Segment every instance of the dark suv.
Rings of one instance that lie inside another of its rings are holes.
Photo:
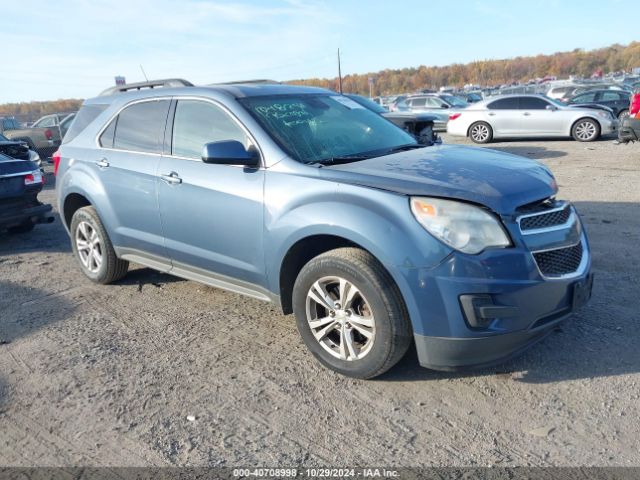
[[[407,132],[349,98],[324,89],[275,84],[244,84],[206,86],[157,87],[102,96],[85,101],[55,158],[59,208],[81,271],[96,283],[114,282],[126,275],[130,261],[279,305],[285,314],[294,312],[300,334],[311,352],[327,367],[353,377],[368,378],[381,374],[396,363],[414,342],[422,366],[445,370],[500,361],[539,340],[589,299],[591,288],[591,256],[586,234],[574,206],[556,199],[557,185],[548,167],[532,160],[485,149],[457,146],[422,146]]]

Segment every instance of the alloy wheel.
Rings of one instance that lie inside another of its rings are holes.
[[[370,304],[354,284],[341,277],[333,276],[320,278],[309,289],[306,300],[306,314],[308,323],[312,333],[322,348],[335,357],[347,361],[360,360],[370,352],[375,339],[375,321]]]
[[[75,238],[76,246],[79,258],[82,264],[89,272],[94,273],[99,271],[103,262],[103,256],[100,238],[96,229],[90,224],[84,221],[79,223],[76,231]]]
[[[575,132],[576,135],[579,139],[584,141],[592,139],[597,133],[597,128],[592,122],[588,121],[584,121],[579,123],[576,127]]]
[[[478,124],[472,127],[471,134],[472,139],[478,142],[483,142],[488,139],[490,134],[489,129],[486,125],[482,124]]]

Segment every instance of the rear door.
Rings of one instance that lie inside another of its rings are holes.
[[[160,160],[166,123],[170,102],[166,97],[135,102],[127,106],[102,130],[98,140],[101,148],[94,150],[95,154],[92,167],[103,185],[108,199],[106,203],[110,208],[110,212],[98,212],[110,216],[106,222],[113,244],[124,254],[144,257],[148,263],[161,270],[169,270],[170,264],[165,248],[158,208],[156,174]]]
[[[176,99],[173,104],[170,116],[174,122],[167,127],[165,151],[158,170],[158,184],[159,202],[166,247],[172,261],[174,271],[185,270],[192,274],[214,277],[223,281],[226,276],[253,285],[264,285],[263,230],[263,203],[264,169],[203,163],[200,156],[205,143],[235,139],[248,147],[255,144],[239,121],[220,104],[204,99]]]
[[[487,105],[486,119],[491,126],[495,135],[503,135],[512,136],[522,133],[521,129],[522,119],[521,113],[519,109],[519,97],[507,97],[497,99]]]

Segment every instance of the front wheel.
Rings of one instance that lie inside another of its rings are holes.
[[[469,137],[474,143],[483,144],[491,142],[493,138],[493,134],[492,127],[488,123],[484,122],[475,122],[469,129]]]
[[[397,363],[407,351],[411,341],[412,333],[408,315],[398,288],[382,265],[366,251],[355,248],[341,248],[324,253],[313,259],[303,267],[296,280],[293,291],[293,307],[298,328],[304,342],[313,355],[325,366],[346,376],[365,379],[380,375]]]
[[[572,129],[572,137],[577,141],[584,142],[588,142],[596,140],[600,135],[600,127],[599,123],[592,119],[586,118],[577,121],[574,125]]]

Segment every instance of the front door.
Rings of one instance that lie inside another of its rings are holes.
[[[248,148],[253,142],[236,119],[219,105],[206,100],[178,99],[173,114],[173,129],[167,129],[167,149],[160,161],[157,178],[160,210],[166,247],[176,273],[186,270],[192,275],[212,275],[219,278],[227,277],[260,286],[264,286],[263,229],[263,201],[264,169],[212,164],[201,162],[202,149],[205,143],[227,140],[238,140]]]

